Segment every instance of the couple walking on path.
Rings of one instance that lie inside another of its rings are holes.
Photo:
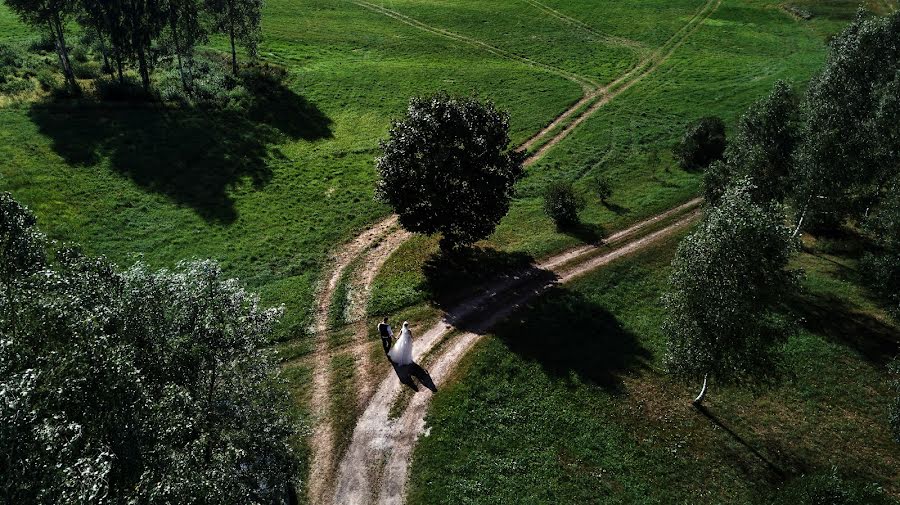
[[[394,364],[402,366],[413,364],[412,351],[412,337],[408,322],[403,323],[400,337],[392,347],[393,331],[391,327],[388,323],[388,319],[386,316],[381,323],[379,323],[377,328],[381,338],[385,353]]]

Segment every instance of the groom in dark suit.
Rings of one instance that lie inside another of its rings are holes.
[[[382,322],[378,324],[377,328],[381,338],[385,354],[387,354],[391,348],[393,335],[392,329],[388,323],[388,318],[384,317]]]

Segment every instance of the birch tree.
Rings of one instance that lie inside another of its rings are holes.
[[[69,55],[65,34],[66,23],[76,8],[75,0],[4,0],[11,10],[16,13],[23,22],[32,26],[36,29],[50,34],[55,46],[61,70],[68,88],[74,93],[80,92],[80,88],[74,74]]]
[[[666,363],[669,370],[681,378],[703,380],[703,387],[693,403],[700,404],[705,397],[709,379],[734,382],[766,374],[774,361],[774,349],[789,335],[790,323],[779,311],[780,302],[796,287],[796,274],[786,268],[795,247],[782,214],[774,207],[756,203],[751,194],[757,189],[745,178],[728,189],[717,206],[709,208],[706,216],[697,229],[682,241],[676,253],[668,291],[662,298],[668,314],[663,329],[668,341]]]

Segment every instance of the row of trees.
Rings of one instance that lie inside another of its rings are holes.
[[[144,88],[149,89],[151,82],[151,71],[160,55],[175,58],[185,89],[189,88],[193,79],[191,62],[196,46],[207,41],[210,35],[221,34],[227,37],[230,43],[232,72],[238,73],[237,46],[243,47],[251,56],[255,56],[260,35],[263,0],[5,0],[7,5],[26,23],[47,34],[54,41],[61,69],[67,86],[74,92],[80,91],[70,60],[66,34],[74,19],[87,33],[95,35],[106,67],[111,74],[115,71],[122,82],[126,66],[136,66]]]
[[[712,123],[689,129],[677,153],[682,160],[716,159],[707,152],[722,152],[719,160],[710,162],[704,176],[704,190],[709,208],[702,225],[678,247],[669,291],[665,298],[670,316],[664,327],[669,339],[668,363],[671,370],[686,377],[716,377],[727,382],[770,371],[772,351],[790,333],[792,326],[783,313],[783,296],[795,288],[796,276],[786,268],[798,234],[802,228],[827,228],[850,222],[867,232],[877,245],[862,262],[874,288],[884,294],[895,313],[900,309],[900,196],[900,45],[900,13],[884,18],[859,16],[844,32],[832,40],[824,69],[812,80],[805,94],[800,97],[788,84],[779,81],[769,95],[751,106],[739,121],[734,138],[721,151],[721,128]],[[794,225],[788,230],[787,214],[794,217]],[[705,153],[691,155],[691,145]]]
[[[281,309],[265,309],[233,280],[226,280],[213,262],[182,263],[176,271],[152,271],[140,265],[122,272],[104,259],[92,258],[66,248],[54,248],[36,228],[34,216],[4,192],[0,196],[0,476],[0,502],[13,504],[76,503],[150,504],[155,503],[284,503],[297,470],[297,458],[290,444],[296,428],[288,413],[289,398],[277,379],[275,364],[263,348]]]

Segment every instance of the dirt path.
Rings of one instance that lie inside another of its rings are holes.
[[[376,447],[386,450],[391,447],[384,426],[366,420],[383,414],[385,419],[396,392],[397,381],[392,376],[385,379],[374,393],[371,378],[370,348],[366,343],[365,308],[374,278],[388,256],[408,238],[408,234],[395,228],[397,216],[392,216],[365,232],[341,249],[326,276],[328,280],[318,294],[311,408],[316,427],[311,438],[312,458],[310,478],[310,497],[312,504],[326,503],[334,487],[334,436],[327,419],[330,357],[327,336],[329,309],[335,289],[348,265],[362,255],[361,267],[352,278],[352,319],[358,319],[354,344],[337,352],[352,352],[361,372],[357,375],[360,405],[368,404],[357,425],[353,440],[340,466],[336,503],[365,503],[375,498],[372,471],[386,471],[386,477],[377,495],[387,501],[401,499],[406,477],[404,451],[411,451],[411,444],[391,459],[392,464],[383,465],[385,454],[377,461],[364,449]],[[601,87],[593,80],[510,53],[477,40],[427,25],[395,11],[361,0],[355,0],[356,4],[422,30],[484,49],[493,54],[540,68],[578,83],[586,95],[557,117],[546,127],[525,142],[519,149],[526,151],[552,134],[550,139],[525,160],[528,165],[534,163],[604,105],[658,68],[702,23],[720,4],[722,0],[709,0],[685,25],[660,47],[608,85]],[[526,277],[509,279],[460,306],[417,338],[415,359],[419,359],[452,331],[454,322],[497,302],[507,290],[530,280]],[[538,265],[539,269],[563,272],[581,259],[597,268],[611,252],[599,254],[596,246],[583,246],[560,254]],[[700,200],[693,201],[637,224],[608,238],[605,247],[628,238],[652,224],[695,208]],[[435,380],[444,368],[450,370],[456,361],[442,354],[431,371]],[[475,333],[468,333],[453,341],[452,349],[464,355],[465,341],[474,345]],[[482,323],[489,324],[506,315],[510,309],[503,309],[483,318]],[[421,395],[416,395],[403,415],[412,407],[425,409]],[[357,441],[357,432],[361,430],[366,441]],[[380,245],[372,247],[380,239]]]
[[[557,283],[565,283],[607,264],[616,259],[645,248],[683,229],[698,217],[696,204],[680,207],[684,214],[672,224],[637,238],[633,235],[665,218],[661,215],[646,220],[619,235],[618,243],[583,249],[578,255],[568,251],[537,266],[549,275],[545,276],[530,272],[512,281],[505,281],[494,286],[475,303],[469,302],[450,310],[441,321],[416,338],[414,358],[418,362],[454,330],[453,321],[465,321],[466,332],[457,336],[434,357],[429,372],[433,380],[439,384],[451,373],[456,363],[491,327],[525,303]],[[337,490],[333,503],[360,504],[375,501],[382,503],[402,503],[408,474],[409,458],[416,441],[424,426],[424,417],[431,394],[416,394],[398,419],[390,420],[389,413],[392,403],[403,387],[392,373],[384,379],[358,422],[346,454],[338,470]],[[599,255],[589,254],[610,245],[612,249]],[[511,296],[503,296],[505,291],[513,291]],[[540,267],[554,265],[549,271]],[[671,211],[665,217],[677,215]],[[521,284],[513,290],[511,284]]]
[[[357,400],[359,409],[363,407],[373,394],[374,384],[372,378],[371,347],[368,343],[369,328],[367,326],[366,310],[368,301],[371,295],[371,288],[377,274],[392,253],[412,235],[403,229],[396,229],[386,235],[376,247],[370,249],[361,262],[361,267],[355,272],[351,284],[351,306],[350,311],[351,319],[354,323],[354,344],[351,348],[356,366],[356,384],[358,393]]]
[[[602,89],[598,95],[598,99],[584,111],[578,115],[538,149],[527,158],[525,162],[526,166],[533,164],[564,139],[576,128],[615,98],[633,86],[658,69],[703,23],[719,6],[722,0],[710,0],[690,19],[688,23],[662,46],[631,70]]]
[[[313,417],[314,430],[310,440],[312,460],[309,482],[309,492],[314,502],[323,503],[333,477],[334,458],[332,449],[334,445],[332,428],[327,418],[330,377],[329,370],[330,360],[321,358],[328,355],[328,327],[331,302],[335,291],[347,266],[357,257],[391,229],[396,226],[397,220],[394,215],[368,229],[341,248],[331,260],[331,267],[326,275],[326,281],[320,289],[317,298],[314,332],[316,338],[314,354],[319,358],[314,360],[312,392],[310,409]]]

